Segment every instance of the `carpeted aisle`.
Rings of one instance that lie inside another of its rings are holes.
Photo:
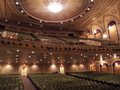
[[[24,90],[36,90],[36,89],[31,82],[27,76],[22,75],[22,77],[21,75],[24,86]]]

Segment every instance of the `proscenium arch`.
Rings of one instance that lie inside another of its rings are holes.
[[[108,28],[108,35],[110,40],[115,41],[119,41],[119,36],[116,22],[114,21],[110,21],[107,28]]]

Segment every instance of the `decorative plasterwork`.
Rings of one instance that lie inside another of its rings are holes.
[[[27,14],[28,16],[33,18],[33,19],[45,22],[54,23],[61,23],[59,24],[63,23],[62,24],[66,22],[68,22],[76,20],[78,18],[79,18],[83,17],[85,12],[89,12],[93,5],[93,2],[95,1],[87,0],[73,0],[75,1],[71,0],[58,0],[62,5],[63,6],[63,10],[61,12],[57,13],[53,13],[49,11],[48,6],[50,2],[55,1],[53,0],[34,0],[36,1],[30,0],[14,0],[14,2],[19,2],[20,5],[16,5],[19,10],[23,12],[21,13]],[[55,0],[56,2],[58,1],[56,0]]]

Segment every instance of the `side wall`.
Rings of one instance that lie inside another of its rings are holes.
[[[27,73],[52,73],[58,71],[56,72],[60,73],[60,64],[52,65],[54,64],[33,64],[31,65],[26,65],[27,69]],[[1,62],[0,67],[0,74],[12,74],[21,73],[22,65],[20,64],[9,64],[11,65],[7,64],[2,64]],[[76,72],[89,71],[90,70],[89,67],[90,65],[87,63],[82,63],[80,64],[66,64],[64,65],[65,71],[66,72]]]

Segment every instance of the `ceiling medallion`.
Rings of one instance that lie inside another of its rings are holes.
[[[62,9],[61,0],[49,0],[50,5],[49,3],[48,7],[49,11],[50,11],[54,13],[60,12]]]

